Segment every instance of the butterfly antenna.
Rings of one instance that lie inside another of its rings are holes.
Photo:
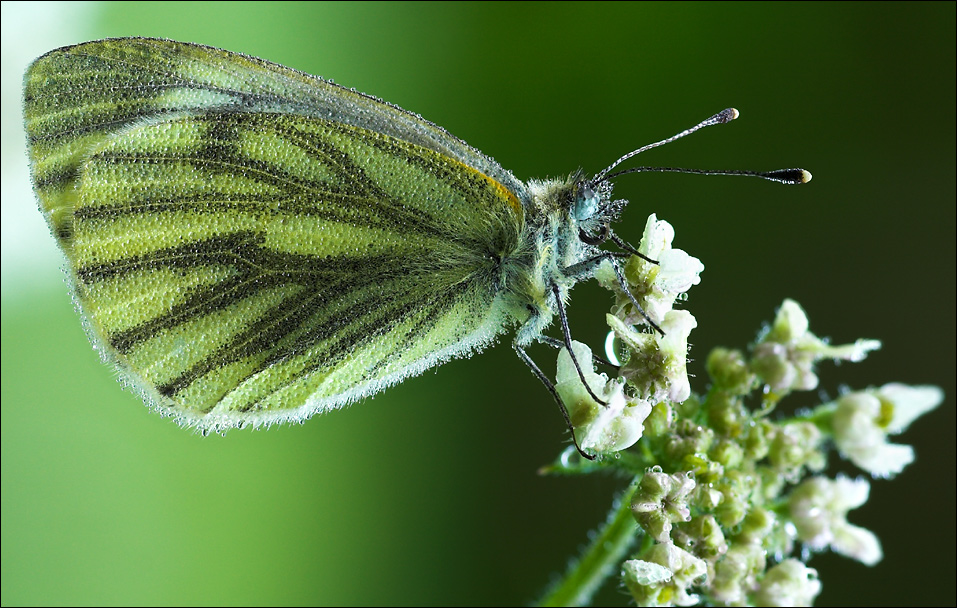
[[[643,152],[672,142],[691,134],[705,127],[714,125],[727,123],[735,119],[739,116],[739,112],[733,108],[727,108],[692,127],[666,139],[644,146],[625,155],[617,160],[608,167],[595,176],[591,183],[596,184],[611,178],[606,177],[609,172],[625,161]]]
[[[707,170],[665,167],[636,167],[612,173],[610,172],[625,161],[643,152],[687,136],[705,127],[720,124],[725,124],[739,117],[740,113],[735,108],[727,108],[692,127],[666,139],[644,146],[621,157],[593,178],[592,185],[613,179],[626,174],[643,172],[678,173],[706,175],[729,175],[759,177],[767,180],[790,185],[808,183],[812,177],[810,172],[799,168],[782,169],[771,171],[723,170]]]
[[[666,167],[634,167],[608,175],[605,179],[610,180],[626,174],[645,172],[674,173],[709,175],[723,175],[759,177],[767,180],[790,185],[804,184],[812,180],[812,174],[806,170],[799,168],[782,169],[771,171],[725,170],[708,170]]]

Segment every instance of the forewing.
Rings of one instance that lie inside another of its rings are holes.
[[[95,143],[78,170],[70,234],[61,236],[75,275],[77,297],[104,349],[156,406],[188,424],[213,429],[299,418],[353,401],[453,356],[465,354],[489,342],[502,327],[504,316],[497,294],[501,282],[500,261],[516,250],[522,225],[522,204],[497,182],[455,160],[386,135],[328,120],[273,113],[214,111],[131,126]]]
[[[438,126],[395,106],[304,73],[252,57],[200,45],[148,38],[122,38],[89,42],[52,51],[34,62],[25,76],[25,117],[35,183],[46,214],[57,232],[68,232],[77,174],[91,146],[134,124],[159,120],[172,115],[212,111],[273,112],[322,118],[386,135],[450,157],[499,182],[523,201],[527,201],[526,187],[495,162]]]

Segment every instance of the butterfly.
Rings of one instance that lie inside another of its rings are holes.
[[[515,327],[514,350],[549,387],[551,383],[525,352],[558,314],[569,346],[564,307],[570,288],[608,261],[622,281],[616,255],[599,248],[607,240],[629,247],[609,229],[627,202],[612,198],[612,178],[636,169],[610,173],[627,155],[592,179],[578,173],[559,179],[522,182],[489,157],[421,117],[380,100],[268,61],[201,45],[156,39],[122,37],[59,48],[35,60],[25,75],[24,108],[33,182],[43,213],[66,258],[76,300],[96,346],[155,410],[205,432],[303,419],[362,399],[445,361],[479,352],[509,327]],[[807,179],[798,169],[760,175],[787,184]],[[679,135],[733,118],[736,112],[728,110]]]

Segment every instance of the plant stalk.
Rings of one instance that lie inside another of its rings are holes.
[[[594,536],[582,555],[570,565],[561,579],[552,585],[537,605],[542,606],[580,606],[587,605],[609,576],[618,572],[624,557],[637,538],[637,524],[631,512],[631,499],[638,486],[636,478],[613,506],[605,523]]]

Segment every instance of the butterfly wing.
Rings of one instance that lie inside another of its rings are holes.
[[[456,160],[497,181],[527,205],[530,198],[524,184],[490,158],[438,126],[396,106],[299,71],[253,57],[201,45],[149,38],[121,38],[88,42],[55,50],[35,60],[25,76],[25,115],[35,181],[40,198],[56,229],[69,222],[70,186],[90,144],[134,123],[185,112],[214,110],[274,112],[315,117],[363,128],[420,146]]]
[[[447,154],[381,132],[338,121],[253,105],[209,104],[210,90],[202,85],[195,92],[181,83],[165,92],[170,112],[156,112],[161,81],[170,74],[162,65],[152,81],[140,73],[152,63],[129,71],[135,81],[106,72],[88,78],[101,89],[68,87],[40,61],[28,73],[27,119],[31,140],[35,184],[52,227],[69,260],[78,301],[86,315],[95,340],[152,404],[188,424],[213,429],[301,418],[357,400],[449,358],[466,354],[492,340],[508,317],[499,294],[503,261],[517,249],[524,219],[521,201],[497,180]],[[239,78],[265,77],[257,59],[227,67]],[[149,80],[146,94],[134,83]]]

